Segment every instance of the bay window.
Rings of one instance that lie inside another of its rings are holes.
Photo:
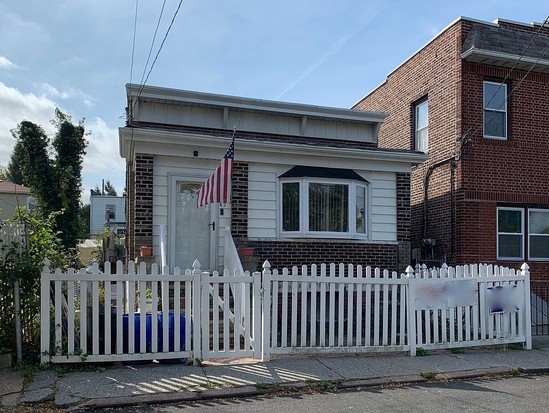
[[[298,179],[286,180],[281,181],[281,198],[282,202],[281,215],[281,231],[283,235],[300,236],[299,235],[337,237],[366,237],[367,231],[367,183],[349,181],[329,180],[323,180],[306,177]]]

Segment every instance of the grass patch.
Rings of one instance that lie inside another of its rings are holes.
[[[506,348],[510,350],[523,350],[524,348],[522,343],[511,343],[507,345]]]
[[[515,368],[514,370],[513,368],[509,374],[510,376],[515,377],[520,376],[522,373],[521,369]]]
[[[427,380],[432,381],[436,379],[437,373],[430,371],[426,371],[428,372],[422,372],[421,371],[420,376]]]
[[[426,350],[422,347],[418,347],[417,349],[416,347],[416,356],[427,356],[428,354]]]
[[[461,354],[465,353],[465,349],[463,348],[450,348],[449,351],[450,353],[455,354]]]

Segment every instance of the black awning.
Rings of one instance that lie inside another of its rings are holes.
[[[369,182],[353,170],[348,169],[302,166],[296,166],[279,176],[279,178],[289,178],[306,177],[325,178],[360,181],[365,182]]]

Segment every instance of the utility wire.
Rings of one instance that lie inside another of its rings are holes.
[[[182,4],[183,0],[180,0],[176,10],[173,16],[169,26],[162,41],[149,70],[146,77],[144,81],[141,85],[136,98],[134,102],[134,107],[139,98],[153,69],[161,51],[171,29]]]
[[[145,76],[146,70],[148,66],[149,62],[155,42],[155,41],[157,34],[161,21],[163,14],[166,2],[166,0],[164,0],[158,20],[156,27],[151,44],[148,55],[147,59],[143,72],[140,82],[141,83],[143,83],[143,80]]]
[[[134,56],[135,52],[136,34],[137,23],[138,13],[138,8],[139,0],[136,0],[135,12],[134,23],[133,37],[132,46],[131,62],[130,69],[130,83],[132,82],[133,76]]]

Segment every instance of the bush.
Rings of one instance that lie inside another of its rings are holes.
[[[13,224],[22,229],[23,236],[13,242],[0,239],[1,252],[0,259],[0,349],[15,352],[16,344],[14,289],[14,283],[17,279],[20,284],[21,314],[23,341],[23,356],[25,361],[32,362],[37,361],[39,357],[40,343],[40,277],[45,256],[49,259],[53,267],[67,268],[74,259],[74,254],[63,249],[58,234],[53,229],[55,214],[50,215],[47,219],[41,219],[26,212],[21,208],[11,220],[4,222],[0,221],[0,228],[7,227],[6,222],[14,228]]]

